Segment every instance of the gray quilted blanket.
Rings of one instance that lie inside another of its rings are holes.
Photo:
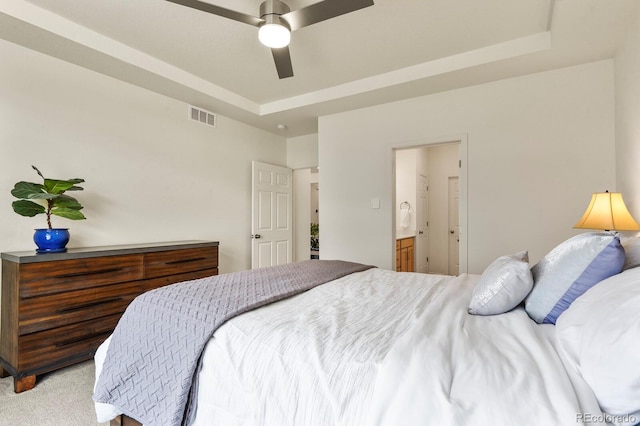
[[[93,400],[112,404],[125,414],[141,422],[146,426],[188,424],[194,411],[195,389],[194,381],[204,347],[216,329],[232,317],[267,304],[289,297],[343,276],[371,268],[371,266],[342,261],[311,260],[301,262],[209,277],[168,286],[142,294],[130,304],[113,333],[101,375],[97,381]]]

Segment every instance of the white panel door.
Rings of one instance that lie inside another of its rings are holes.
[[[293,249],[292,244],[293,239],[292,200],[292,169],[254,161],[252,161],[252,170],[252,269],[283,264],[292,262]]]

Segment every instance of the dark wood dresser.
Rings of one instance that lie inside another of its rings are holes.
[[[218,242],[200,241],[177,242],[68,249],[66,253],[37,254],[33,251],[2,253],[2,293],[0,313],[0,377],[13,376],[15,393],[34,388],[37,375],[58,369],[91,358],[97,348],[113,330],[128,304],[138,295],[148,290],[174,283],[218,274]]]

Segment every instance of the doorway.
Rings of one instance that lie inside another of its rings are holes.
[[[310,185],[310,226],[310,259],[320,259],[319,230],[319,184],[316,179]],[[317,170],[316,168],[315,174],[317,174]]]
[[[463,256],[464,264],[461,269],[461,214],[461,184],[466,185],[466,179],[461,179],[462,159],[466,150],[461,141],[450,142],[394,149],[394,156],[394,232],[396,246],[406,246],[412,243],[414,248],[413,271],[449,275],[457,275],[466,269],[466,257]]]
[[[319,216],[319,169],[316,167],[293,170],[293,189],[294,193],[293,200],[294,205],[293,209],[294,231],[294,261],[300,261],[310,259],[316,259],[320,258]]]

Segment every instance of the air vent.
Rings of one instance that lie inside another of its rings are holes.
[[[217,119],[215,114],[205,110],[189,105],[189,118],[194,121],[195,121],[215,128]]]

